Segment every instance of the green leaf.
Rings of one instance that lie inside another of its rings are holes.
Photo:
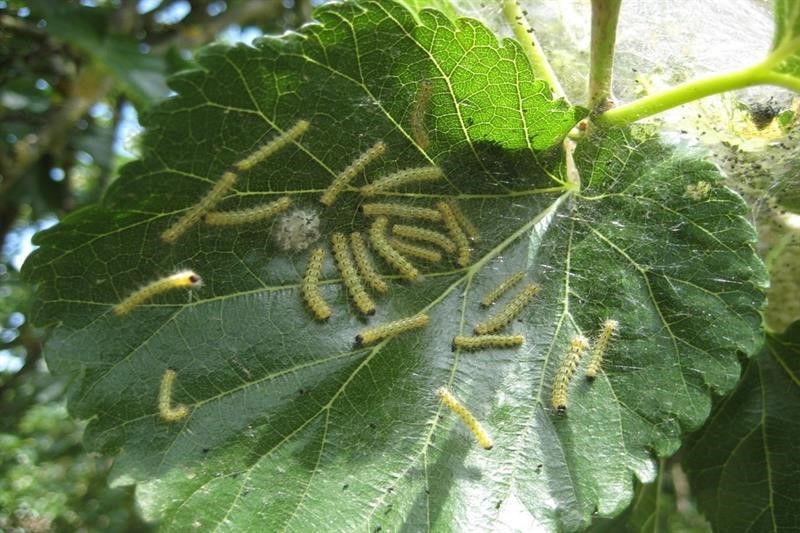
[[[800,3],[795,0],[775,0],[774,8],[775,20],[775,28],[772,51],[768,59],[772,63],[771,67],[774,72],[790,76],[794,78],[800,78]],[[800,90],[800,81],[796,81],[795,90]]]
[[[110,33],[112,10],[99,7],[88,7],[73,5],[66,2],[52,2],[44,0],[30,0],[29,4],[34,16],[41,17],[46,21],[48,33],[65,41],[79,48],[90,55],[94,61],[112,76],[135,103],[143,108],[157,101],[163,100],[168,94],[168,88],[164,81],[167,71],[166,61],[162,56],[140,50],[136,40],[123,35]]]
[[[547,98],[548,88],[534,79],[518,44],[498,40],[477,22],[423,10],[418,21],[405,9],[383,0],[331,5],[316,12],[320,24],[305,27],[302,33],[263,39],[256,48],[212,46],[199,55],[200,69],[172,80],[177,94],[147,116],[142,160],[128,165],[100,204],[69,215],[59,226],[36,236],[39,248],[26,263],[25,275],[39,283],[36,322],[57,325],[46,347],[51,370],[73,377],[70,412],[90,421],[85,438],[88,448],[115,455],[116,483],[139,483],[137,493],[146,517],[161,520],[163,529],[444,529],[474,525],[565,530],[584,528],[595,510],[610,517],[629,505],[633,474],[647,481],[655,475],[650,449],[666,455],[679,447],[682,430],[700,426],[710,411],[709,387],[724,393],[734,386],[740,371],[735,351],[753,352],[761,343],[759,310],[765,277],[742,200],[722,185],[716,168],[685,148],[667,146],[643,132],[612,131],[578,148],[575,158],[585,189],[557,180],[556,145],[584,113]],[[297,289],[309,252],[285,253],[274,243],[271,224],[215,229],[199,224],[171,246],[158,236],[234,163],[300,119],[312,124],[301,140],[241,176],[222,208],[250,207],[288,193],[296,206],[320,213],[323,247],[332,231],[366,230],[369,224],[357,211],[360,195],[348,190],[330,210],[318,208],[320,192],[361,152],[381,138],[389,148],[355,183],[402,168],[435,163],[443,168],[448,180],[386,196],[391,201],[420,205],[455,196],[482,235],[467,269],[450,260],[425,270],[425,280],[404,285],[395,276],[370,325],[426,311],[432,324],[372,348],[354,347],[354,336],[366,326],[348,302],[332,263],[324,268],[322,293],[335,312],[327,323],[314,322]],[[462,353],[450,351],[451,338],[489,316],[477,303],[486,291],[518,269],[542,287],[533,305],[510,329],[527,337],[523,348]],[[557,417],[550,407],[551,383],[574,333],[592,334],[607,316],[622,322],[597,382],[574,379],[568,416]],[[120,318],[110,308],[138,286],[180,268],[194,268],[207,281],[190,302],[181,294],[166,294]],[[441,408],[434,390],[449,385],[494,436],[494,450],[480,450],[455,416]],[[172,401],[189,405],[190,415],[180,423],[166,423],[157,416],[158,384],[167,367],[178,371]],[[426,120],[431,146],[422,151],[409,128],[409,114],[422,80],[434,83]]]
[[[684,461],[701,508],[717,531],[789,531],[797,526],[797,511],[800,506],[800,463],[796,460],[800,454],[800,423],[796,414],[800,411],[800,322],[795,322],[783,335],[770,335],[761,354],[747,363],[742,380],[733,393],[718,405],[707,425],[690,440]]]

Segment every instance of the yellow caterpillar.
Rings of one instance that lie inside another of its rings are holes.
[[[162,233],[161,237],[165,242],[173,243],[192,226],[199,221],[201,217],[216,206],[222,198],[235,183],[238,178],[237,173],[249,169],[269,156],[273,154],[304,133],[310,124],[306,120],[300,120],[291,128],[284,133],[278,136],[247,157],[234,164],[233,169],[226,171],[208,193],[197,203],[186,211],[175,223]]]
[[[356,336],[355,340],[358,345],[364,345],[371,344],[384,339],[389,338],[408,331],[426,326],[429,322],[429,317],[425,314],[418,314],[413,316],[404,318],[363,330]]]
[[[374,303],[366,292],[356,271],[353,263],[353,259],[349,249],[346,236],[342,233],[334,232],[331,237],[333,256],[344,281],[345,286],[354,302],[361,313],[368,316],[374,315],[376,309]]]
[[[323,248],[317,247],[310,255],[304,277],[301,286],[301,292],[305,300],[312,312],[318,320],[327,320],[332,314],[331,309],[323,299],[319,290],[319,280],[325,256],[325,252]]]
[[[438,251],[406,242],[399,239],[389,239],[389,245],[401,254],[421,259],[429,262],[436,263],[440,262],[442,258],[440,253]]]
[[[503,281],[495,288],[486,294],[481,301],[481,305],[485,307],[489,307],[499,299],[510,289],[520,281],[521,281],[525,274],[522,270],[510,276]]]
[[[477,229],[461,210],[458,204],[455,200],[449,200],[448,204],[454,216],[459,224],[463,229],[469,240],[476,242],[480,242],[480,236]]]
[[[386,293],[388,290],[388,285],[375,270],[365,243],[362,236],[358,231],[351,234],[351,245],[356,265],[361,276],[372,289],[379,293]]]
[[[162,419],[167,422],[175,422],[185,418],[188,414],[189,410],[187,406],[182,404],[177,404],[174,408],[171,404],[172,392],[173,385],[176,378],[176,372],[172,369],[167,369],[162,378],[158,400],[159,414]]]
[[[376,159],[386,151],[386,144],[382,141],[378,141],[371,147],[354,160],[348,167],[337,176],[321,196],[320,201],[325,207],[330,207],[347,184],[362,170],[371,162]]]
[[[466,267],[469,264],[471,251],[467,237],[458,223],[457,219],[449,204],[439,201],[436,205],[442,216],[443,221],[447,229],[450,236],[455,243],[458,251],[457,264],[462,267]]]
[[[531,282],[516,295],[508,303],[500,312],[475,326],[474,330],[476,334],[481,335],[494,332],[501,329],[514,320],[531,301],[539,291],[539,286]]]
[[[394,203],[369,203],[367,204],[362,204],[360,208],[361,212],[366,216],[382,216],[426,220],[432,222],[442,222],[442,215],[440,211],[428,208],[418,207]]]
[[[433,92],[433,83],[428,80],[423,80],[420,84],[414,101],[412,107],[409,121],[412,138],[417,145],[424,151],[429,147],[430,141],[428,133],[425,127],[424,120]]]
[[[456,246],[454,242],[446,236],[439,232],[421,227],[399,224],[395,224],[392,228],[393,235],[397,236],[430,243],[438,247],[451,254],[456,251]]]
[[[370,228],[370,239],[373,246],[388,264],[394,268],[404,277],[410,281],[416,281],[420,276],[419,271],[404,257],[388,243],[385,233],[388,223],[388,218],[380,216],[374,221]]]
[[[507,348],[519,346],[524,343],[524,336],[520,335],[480,335],[478,336],[454,336],[452,343],[452,349],[476,350],[490,348]]]
[[[367,185],[361,187],[360,191],[363,196],[371,196],[387,190],[393,190],[403,185],[410,183],[440,180],[443,176],[443,171],[438,167],[433,166],[429,167],[409,168],[388,175],[380,178]]]
[[[583,354],[589,346],[588,340],[583,335],[576,335],[570,342],[570,348],[561,366],[558,370],[555,377],[552,393],[552,405],[559,415],[566,413],[568,402],[568,389],[572,376],[577,368]]]
[[[600,332],[596,339],[592,353],[592,358],[586,370],[586,378],[590,381],[594,380],[601,367],[603,358],[613,336],[619,327],[619,322],[612,319],[607,319],[602,323]]]
[[[120,316],[128,313],[143,302],[148,300],[157,295],[170,290],[186,288],[195,288],[201,286],[203,282],[201,276],[190,270],[183,270],[171,275],[154,281],[135,291],[113,307],[114,314]]]
[[[275,216],[288,209],[291,204],[291,200],[288,196],[284,196],[273,202],[246,209],[233,211],[224,211],[210,212],[205,215],[205,223],[212,225],[235,225],[252,223],[264,220]]]
[[[442,387],[436,391],[438,396],[444,404],[457,414],[472,432],[480,446],[487,450],[491,450],[494,446],[491,438],[482,426],[467,408],[451,393],[446,388]]]
[[[305,120],[299,120],[288,130],[272,139],[250,155],[236,163],[235,166],[238,171],[245,171],[250,169],[259,163],[280,150],[287,145],[301,136],[308,128],[310,124]]]

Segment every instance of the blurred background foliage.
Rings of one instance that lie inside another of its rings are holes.
[[[191,66],[193,50],[210,41],[249,42],[261,35],[297,28],[309,18],[316,2],[307,0],[0,0],[0,321],[0,531],[147,531],[152,528],[138,518],[131,487],[108,487],[106,480],[111,460],[87,454],[80,443],[84,424],[68,418],[65,406],[66,382],[49,375],[40,353],[45,334],[27,323],[32,291],[17,274],[31,248],[30,237],[75,210],[98,200],[121,166],[137,155],[138,115],[171,94],[165,80],[170,74]],[[734,100],[706,100],[674,119],[662,118],[661,127],[694,137],[714,151],[718,161],[753,208],[753,220],[760,229],[762,251],[774,279],[766,322],[778,332],[800,315],[797,266],[800,262],[800,193],[797,186],[797,97],[785,94],[776,102],[757,93]],[[653,529],[676,531],[707,531],[709,527],[696,510],[678,455],[663,464],[657,483],[639,489],[635,503],[619,518],[596,523],[596,530],[611,531]],[[577,32],[568,28],[569,17],[552,15],[587,6],[588,1],[547,1],[532,14],[548,31],[537,25],[545,40]],[[568,72],[584,72],[586,56],[561,42],[554,56],[559,71]],[[655,78],[644,76],[637,65],[625,69],[636,73],[636,90],[644,90]],[[473,1],[455,2],[460,13],[469,15]],[[429,2],[406,0],[406,4],[416,8]]]

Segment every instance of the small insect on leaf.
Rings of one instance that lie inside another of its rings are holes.
[[[363,314],[369,316],[374,315],[376,309],[375,304],[366,292],[356,271],[352,256],[349,249],[346,236],[342,233],[336,232],[331,235],[332,248],[335,261],[344,281],[345,286],[359,311]]]
[[[442,387],[437,390],[437,394],[443,403],[459,416],[475,437],[480,446],[487,450],[491,450],[494,446],[491,438],[479,422],[465,406],[450,392],[446,388]]]
[[[342,191],[350,182],[360,172],[370,163],[382,155],[386,150],[386,145],[382,140],[375,143],[375,144],[360,155],[343,171],[335,177],[333,181],[320,197],[320,201],[324,206],[329,207],[333,204]]]
[[[481,335],[498,331],[507,325],[518,316],[533,299],[539,291],[539,286],[533,283],[530,283],[511,299],[501,311],[475,326],[474,330],[476,334]]]
[[[323,248],[317,247],[310,255],[304,277],[301,286],[301,292],[307,304],[316,318],[319,320],[326,320],[330,317],[332,313],[330,308],[322,297],[319,288],[319,280],[325,256],[325,252]]]
[[[400,239],[395,239],[393,238],[388,241],[391,246],[400,253],[409,256],[433,263],[441,262],[442,256],[438,251],[432,249],[406,242]]]
[[[372,344],[378,341],[395,336],[408,331],[426,326],[429,322],[429,317],[425,314],[418,314],[413,316],[404,318],[362,330],[355,338],[357,345],[364,345]]]
[[[256,223],[273,217],[288,209],[291,204],[291,200],[288,196],[284,196],[273,202],[246,209],[233,211],[222,211],[210,212],[205,215],[205,222],[210,225],[236,225]]]
[[[351,245],[356,265],[361,276],[370,287],[375,291],[379,293],[386,293],[388,290],[388,285],[382,278],[375,269],[362,235],[358,232],[351,233]]]
[[[369,234],[372,245],[377,251],[380,256],[391,266],[397,270],[403,277],[410,281],[417,281],[420,277],[420,273],[409,261],[390,245],[386,237],[386,229],[388,225],[388,219],[385,217],[378,217],[371,225]]]
[[[173,407],[171,403],[172,401],[172,391],[174,382],[176,378],[176,372],[172,369],[167,369],[163,375],[159,392],[158,403],[160,417],[167,422],[175,422],[185,418],[188,414],[189,410],[187,406],[182,404],[178,404]]]
[[[525,274],[522,270],[508,277],[504,280],[496,287],[485,295],[481,301],[481,305],[484,307],[489,307],[502,297],[505,293],[522,280]]]
[[[361,205],[360,209],[363,215],[368,216],[380,216],[426,220],[432,222],[442,222],[442,215],[440,211],[428,208],[412,206],[395,203],[368,203]]]
[[[189,289],[202,286],[202,278],[192,270],[183,270],[169,276],[154,281],[135,291],[113,307],[113,313],[119,316],[125,315],[144,302],[159,294],[176,289]]]
[[[552,405],[558,414],[562,415],[566,412],[568,404],[568,390],[571,379],[584,353],[589,348],[589,342],[587,338],[581,335],[576,335],[570,342],[570,348],[555,376],[552,393]]]
[[[425,126],[425,118],[433,93],[433,83],[429,80],[422,80],[419,85],[411,110],[409,124],[412,138],[419,148],[425,151],[430,144],[430,140],[428,132]]]
[[[439,202],[435,205],[440,212],[444,223],[452,240],[455,242],[458,251],[457,264],[462,267],[466,267],[469,264],[471,251],[467,237],[459,224],[455,215],[449,204],[444,202]]]
[[[586,379],[593,382],[600,370],[604,356],[614,335],[620,326],[618,320],[608,319],[602,323],[600,331],[595,340],[591,360],[586,371]]]
[[[508,348],[520,346],[524,343],[525,338],[521,335],[480,335],[478,336],[454,336],[452,343],[452,349],[477,350],[491,348]]]
[[[417,168],[408,168],[380,178],[367,185],[361,187],[360,191],[363,196],[372,196],[380,192],[394,190],[406,184],[440,180],[443,176],[443,171],[438,167],[421,167]]]
[[[400,224],[395,224],[392,228],[393,235],[404,238],[426,242],[434,245],[449,253],[455,253],[456,249],[455,243],[445,235],[437,231],[415,226]]]

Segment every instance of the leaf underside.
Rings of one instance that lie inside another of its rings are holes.
[[[57,324],[46,348],[51,370],[74,377],[69,405],[74,416],[91,419],[86,435],[88,448],[115,455],[116,483],[136,483],[144,514],[169,530],[441,529],[487,526],[575,530],[587,525],[593,511],[612,516],[629,504],[633,473],[645,480],[653,478],[652,451],[667,455],[679,446],[682,430],[699,426],[710,411],[709,388],[728,391],[740,375],[735,350],[751,353],[758,348],[764,271],[753,250],[754,235],[739,197],[718,183],[719,172],[696,155],[637,131],[611,131],[578,148],[575,157],[585,187],[573,193],[556,180],[558,143],[583,113],[551,99],[546,84],[535,80],[517,44],[498,40],[477,22],[423,10],[418,22],[401,7],[382,1],[325,6],[301,33],[263,39],[255,48],[210,46],[198,58],[202,68],[171,80],[176,95],[147,116],[143,159],[126,167],[101,204],[75,213],[37,238],[38,249],[24,267],[28,278],[39,282],[38,324]],[[338,172],[380,138],[388,145],[386,154],[355,179],[356,186],[401,168],[437,164],[448,179],[407,188],[380,199],[420,206],[455,197],[481,234],[468,268],[458,268],[452,258],[423,268],[425,280],[409,285],[380,263],[392,286],[369,325],[425,312],[432,318],[426,328],[368,348],[354,347],[353,338],[366,325],[348,301],[332,262],[324,265],[322,293],[335,312],[325,324],[314,321],[298,292],[309,251],[286,253],[273,242],[270,222],[222,229],[196,224],[174,245],[163,244],[158,235],[207,191],[224,170],[300,118],[312,124],[301,140],[244,174],[221,208],[250,207],[288,193],[296,206],[320,213],[323,247],[333,231],[367,231],[368,221],[356,210],[363,198],[349,190],[329,209],[321,210],[317,198]],[[451,352],[450,340],[496,311],[479,308],[482,295],[519,269],[542,288],[532,305],[508,330],[526,335],[525,345],[516,349]],[[550,407],[550,386],[573,334],[592,336],[606,317],[622,323],[599,377],[591,386],[583,378],[584,360],[571,386],[568,414],[558,418]],[[139,285],[182,268],[194,268],[207,283],[192,295],[166,294],[119,318],[110,308]],[[433,391],[448,385],[484,424],[496,442],[491,452],[478,448],[458,419],[441,407]],[[190,406],[190,416],[175,424],[163,423],[156,412],[159,383],[167,367],[178,372],[172,401]],[[424,151],[409,128],[409,114],[423,79],[434,84],[425,122],[430,144]]]

